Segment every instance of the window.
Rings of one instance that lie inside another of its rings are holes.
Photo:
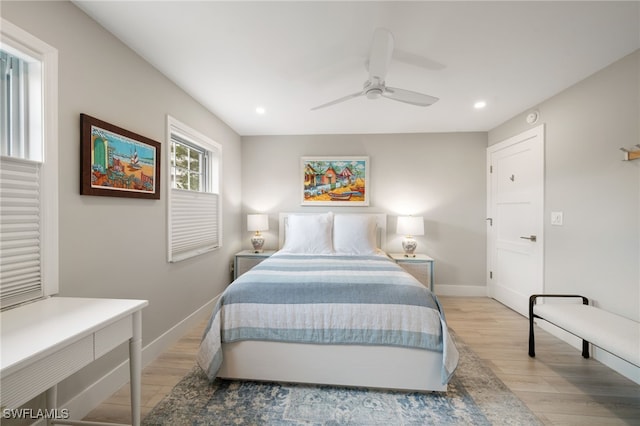
[[[211,251],[221,246],[220,168],[221,146],[210,139],[169,116],[167,121],[168,139],[171,145],[169,152],[168,214],[169,218],[168,247],[168,262],[176,262]]]
[[[206,183],[205,173],[208,157],[208,152],[184,140],[177,135],[172,136],[171,150],[172,152],[171,160],[173,183],[175,188],[200,192],[205,192],[204,184]]]
[[[2,18],[0,29],[0,200],[0,305],[3,309],[58,292],[58,213],[57,122],[57,50]]]
[[[5,157],[20,158],[41,161],[42,157],[42,136],[40,131],[42,119],[41,109],[42,97],[41,62],[19,51],[8,46],[4,46],[0,52],[1,80],[0,97],[2,101],[2,112],[0,116],[2,144],[0,154]]]

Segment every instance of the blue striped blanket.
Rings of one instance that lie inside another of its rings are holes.
[[[290,255],[277,253],[238,278],[223,292],[216,305],[203,337],[197,357],[198,363],[207,374],[210,380],[214,380],[222,361],[221,343],[245,340],[267,340],[300,343],[378,345],[410,347],[443,352],[442,381],[446,384],[457,366],[458,352],[448,330],[444,314],[435,295],[387,256],[354,256]]]

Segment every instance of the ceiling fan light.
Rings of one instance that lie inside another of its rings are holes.
[[[382,94],[382,90],[377,88],[373,89],[371,89],[367,91],[366,95],[368,99],[375,99],[379,98]]]

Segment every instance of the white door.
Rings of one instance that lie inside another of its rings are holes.
[[[488,148],[488,190],[487,215],[488,243],[488,295],[523,315],[528,316],[528,299],[531,294],[541,293],[543,289],[543,245],[544,149],[544,126],[540,125]]]

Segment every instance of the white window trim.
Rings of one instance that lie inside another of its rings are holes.
[[[41,166],[41,222],[42,254],[41,263],[43,295],[48,296],[59,292],[59,267],[58,244],[59,239],[58,220],[58,50],[8,21],[2,18],[0,29],[0,44],[20,50],[41,61],[43,68],[43,95],[43,162]]]
[[[222,206],[222,146],[210,138],[169,115],[167,115],[166,140],[168,145],[172,144],[171,137],[172,133],[177,133],[185,139],[195,143],[208,151],[216,152],[218,154],[216,158],[211,158],[207,165],[208,169],[207,174],[209,181],[205,187],[210,188],[210,191],[217,193],[218,197],[217,226],[218,224],[218,244],[215,248],[199,251],[190,252],[188,255],[178,256],[172,253],[172,217],[171,206],[173,185],[171,181],[171,148],[166,149],[165,162],[167,189],[167,226],[168,234],[167,256],[168,262],[177,262],[183,260],[214,250],[221,248],[223,243]],[[217,167],[217,182],[212,182],[212,172]]]

